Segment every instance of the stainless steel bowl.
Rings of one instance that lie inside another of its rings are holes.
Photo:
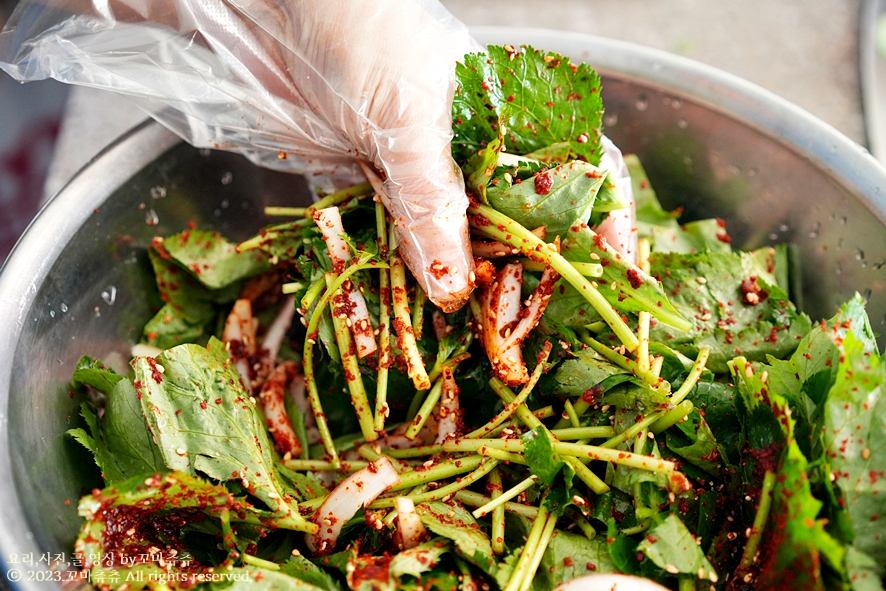
[[[150,317],[151,277],[144,250],[153,236],[181,231],[189,221],[244,239],[263,224],[262,206],[308,198],[302,178],[259,170],[237,155],[192,149],[156,123],[147,123],[127,134],[85,168],[44,208],[12,253],[0,274],[0,302],[8,324],[0,334],[0,553],[6,569],[18,569],[24,579],[13,584],[26,590],[49,586],[45,565],[22,564],[22,555],[65,554],[68,559],[80,523],[75,511],[78,497],[101,482],[90,455],[63,433],[78,423],[78,409],[66,385],[78,357],[89,353],[123,365],[143,323]],[[525,29],[484,28],[473,31],[479,40],[491,43],[527,43],[593,63],[603,75],[607,133],[624,151],[638,153],[666,207],[684,206],[687,218],[720,217],[727,221],[736,246],[746,249],[785,241],[793,244],[803,283],[792,294],[812,317],[826,317],[857,291],[868,297],[874,330],[885,331],[886,313],[886,173],[867,152],[819,120],[750,83],[686,59],[624,43],[573,34]]]

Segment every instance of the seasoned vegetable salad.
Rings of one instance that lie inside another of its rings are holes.
[[[453,105],[453,155],[465,174],[475,265],[471,300],[454,313],[437,310],[407,272],[377,173],[367,167],[367,182],[323,197],[310,208],[271,208],[270,214],[288,217],[239,245],[195,226],[147,245],[162,304],[134,348],[129,375],[116,373],[96,358],[81,359],[71,381],[82,402],[83,426],[68,433],[93,453],[105,483],[78,504],[84,523],[76,545],[92,583],[102,588],[159,589],[194,587],[366,591],[401,589],[547,591],[585,574],[624,573],[649,578],[670,589],[882,589],[886,551],[880,517],[886,518],[886,372],[860,295],[845,303],[831,319],[814,322],[792,304],[786,246],[737,252],[721,219],[678,222],[679,213],[664,210],[636,157],[621,157],[601,132],[600,79],[590,66],[528,47],[492,46],[457,65],[458,88]]]

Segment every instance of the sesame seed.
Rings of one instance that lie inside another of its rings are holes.
[[[669,573],[673,574],[677,574],[680,572],[678,567],[674,565],[670,564],[665,565],[665,570]]]
[[[696,280],[698,283],[703,285],[707,283],[707,279],[704,277],[697,277]]]

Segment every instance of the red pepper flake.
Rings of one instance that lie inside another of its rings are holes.
[[[434,259],[429,269],[432,275],[438,280],[445,276],[449,274],[448,266],[443,265],[443,263],[437,259]]]
[[[200,404],[201,408],[205,410],[206,409],[209,407],[205,401],[201,401]]]
[[[639,274],[637,270],[633,268],[629,268],[626,273],[628,279],[633,289],[638,289],[643,283],[642,279]]]
[[[743,295],[742,300],[746,305],[755,306],[766,299],[768,297],[768,293],[759,286],[756,276],[751,276],[750,278],[742,280],[740,288]]]
[[[597,567],[594,563],[588,562],[587,561],[586,568],[589,571],[596,571]]]
[[[553,178],[551,174],[547,172],[542,172],[535,175],[535,189],[537,194],[542,195],[548,194],[553,184]]]
[[[216,398],[215,401],[216,404],[221,404],[222,402],[222,398]]]

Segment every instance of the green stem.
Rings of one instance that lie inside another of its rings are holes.
[[[331,462],[321,460],[299,459],[289,459],[282,462],[285,467],[295,471],[315,471],[319,472],[328,471],[333,471],[352,472],[367,467],[368,461],[343,461],[337,466]]]
[[[307,208],[272,206],[266,206],[263,213],[267,216],[304,217]]]
[[[578,419],[590,408],[590,403],[579,397],[574,403],[570,403]],[[571,418],[561,418],[554,426],[553,429],[561,429],[566,428],[572,425]]]
[[[531,556],[522,582],[518,591],[529,591],[530,587],[548,546],[553,535],[557,520],[557,515],[549,514],[540,538]]]
[[[609,347],[593,339],[587,331],[583,329],[577,331],[582,342],[590,347],[600,355],[612,363],[629,371],[641,379],[653,389],[664,395],[670,395],[670,387],[669,383],[655,375],[650,370],[642,371],[637,362],[618,353]]]
[[[247,554],[243,554],[242,558],[245,563],[250,565],[269,570],[277,571],[280,570],[280,565],[276,563],[266,560]]]
[[[678,582],[678,591],[696,591],[696,576],[684,575],[679,577]]]
[[[541,540],[547,525],[549,513],[542,502],[537,515],[531,528],[517,563],[506,586],[502,591],[520,591],[524,583],[524,578],[531,578],[534,573],[529,572],[529,568],[534,554]]]
[[[405,433],[406,437],[411,440],[417,436],[429,418],[440,399],[443,389],[443,378],[442,376],[435,381],[431,389],[428,393],[413,419],[411,421]]]
[[[326,287],[325,276],[324,276],[313,283],[306,292],[301,301],[301,305],[303,309],[307,310],[322,293],[325,287]]]
[[[427,374],[423,360],[417,346],[414,330],[412,325],[407,297],[406,272],[405,264],[396,253],[390,256],[392,298],[393,302],[394,324],[397,334],[399,346],[405,357],[408,370],[408,374],[417,390],[428,390],[431,386],[431,382]]]
[[[501,399],[507,406],[516,400],[516,396],[508,386],[497,377],[493,377],[488,381],[491,388]],[[530,429],[534,429],[543,426],[541,422],[524,403],[516,406],[515,411],[519,419]]]
[[[312,205],[304,210],[304,215],[306,218],[313,219],[313,215],[315,211],[338,205],[355,197],[367,195],[373,191],[372,186],[368,183],[363,183],[330,194],[325,196]]]
[[[650,369],[649,356],[649,335],[651,316],[649,312],[641,310],[638,314],[638,335],[639,345],[637,356],[638,368],[643,372],[648,372]],[[649,264],[650,244],[648,239],[642,239],[638,241],[638,267],[647,274],[649,273]]]
[[[392,362],[392,358],[390,342],[391,330],[391,291],[389,270],[380,268],[379,281],[379,297],[380,301],[379,322],[379,358],[376,382],[375,415],[374,427],[377,433],[382,434],[385,430],[385,421],[389,413],[389,408],[387,402],[387,396],[389,369]],[[387,213],[382,203],[379,201],[375,203],[378,248],[382,257],[387,257],[388,249],[386,221]]]
[[[688,376],[678,390],[671,396],[671,404],[677,406],[691,391],[699,379],[704,369],[710,353],[710,349],[702,347],[698,351],[696,360],[691,369]]]
[[[570,400],[564,400],[564,410],[567,416],[569,423],[574,428],[580,427],[579,418]]]
[[[378,268],[384,265],[367,259],[369,257],[362,257],[338,276],[322,295],[314,310],[308,323],[303,356],[303,368],[309,400],[315,416],[315,421],[323,443],[325,451],[333,464],[340,465],[339,457],[332,438],[321,403],[314,373],[312,352],[319,332],[318,328],[322,315],[333,295],[350,276],[363,269]]]
[[[552,429],[551,433],[561,440],[592,439],[599,439],[612,437],[614,434],[614,429],[610,426],[593,426],[589,427],[581,427],[558,429]]]
[[[462,490],[455,494],[455,499],[469,507],[479,507],[487,505],[491,501],[491,497],[472,491]],[[505,511],[513,513],[529,519],[534,519],[537,515],[538,511],[538,507],[531,505],[527,505],[511,502],[507,502],[503,504]]]
[[[294,282],[290,283],[286,283],[282,285],[282,293],[287,295],[295,293],[301,290],[304,286],[304,284],[299,282]]]
[[[415,287],[412,315],[411,319],[416,341],[421,340],[423,335],[424,313],[424,307],[427,300],[427,296],[423,290],[418,284]]]
[[[591,277],[596,278],[602,276],[603,268],[601,264],[597,263],[588,263],[572,261],[568,261],[580,274],[586,277]],[[543,272],[547,265],[542,262],[537,262],[527,258],[520,258],[516,260],[521,263],[525,271]]]
[[[550,341],[546,341],[543,347],[542,355],[535,369],[531,375],[530,379],[521,391],[519,395],[506,402],[504,409],[485,425],[466,435],[466,438],[471,439],[484,437],[493,431],[500,425],[512,417],[525,402],[540,378],[542,374],[552,347]]]
[[[418,504],[446,498],[471,485],[487,475],[491,470],[497,466],[499,462],[493,459],[485,459],[485,463],[481,464],[477,469],[455,482],[427,492],[408,496],[416,504]],[[394,506],[394,498],[383,498],[375,501],[368,508],[373,509],[386,508],[390,508]]]
[[[475,518],[480,518],[493,511],[498,507],[503,505],[523,492],[534,486],[539,479],[536,475],[532,475],[513,487],[503,492],[496,497],[492,498],[485,504],[476,509],[472,513]]]
[[[492,510],[491,527],[491,539],[492,549],[495,554],[503,554],[505,551],[504,541],[505,529],[505,508],[503,503]],[[490,472],[487,480],[489,487],[491,498],[494,500],[501,496],[503,491],[500,469],[497,467]]]
[[[365,441],[370,442],[378,439],[378,434],[375,430],[373,416],[363,382],[358,360],[352,338],[346,319],[340,317],[332,305],[331,316],[346,381],[350,395],[352,405],[357,416],[362,435]],[[327,287],[331,286],[335,279],[335,274],[328,271],[325,275]]]
[[[754,564],[758,547],[763,535],[773,499],[773,491],[776,479],[776,474],[771,471],[767,471],[764,476],[759,504],[755,516],[754,522],[740,562],[739,569],[748,569]]]
[[[634,438],[640,433],[648,428],[657,421],[666,415],[666,411],[657,411],[646,416],[623,431],[600,445],[602,447],[613,449],[625,442]]]
[[[658,434],[682,420],[691,413],[694,408],[693,403],[689,400],[683,400],[678,406],[664,414],[649,426],[649,430],[654,434]]]
[[[526,465],[528,463],[522,455],[509,452],[493,448],[485,447],[481,447],[478,451],[480,455],[496,459],[503,462],[513,463],[522,465]]]
[[[618,313],[611,305],[572,264],[524,227],[510,218],[490,207],[482,204],[468,209],[469,214],[485,218],[485,222],[472,219],[472,226],[477,230],[493,238],[518,249],[526,256],[532,259],[550,265],[586,299],[608,325],[628,350],[634,351],[638,345],[637,338]]]
[[[597,494],[603,494],[609,491],[610,487],[593,472],[590,468],[574,457],[567,456],[563,458],[564,462],[572,468],[576,474],[588,487],[592,491]]]
[[[408,471],[400,474],[400,484],[396,485],[392,490],[402,490],[437,481],[471,471],[477,468],[484,460],[483,456],[475,455],[462,458],[452,459],[441,462],[427,469]]]

